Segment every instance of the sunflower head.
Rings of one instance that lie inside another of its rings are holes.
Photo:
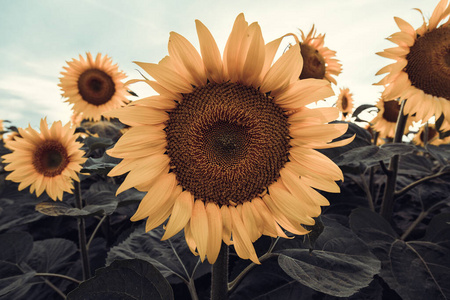
[[[387,39],[398,45],[397,47],[385,49],[377,55],[396,60],[396,62],[381,69],[376,75],[388,73],[378,84],[386,86],[382,96],[387,99],[408,99],[405,105],[404,114],[415,115],[418,119],[427,121],[434,114],[437,118],[443,114],[446,120],[450,120],[450,30],[449,21],[439,25],[450,13],[450,8],[447,4],[447,0],[441,0],[427,23],[424,18],[424,24],[416,30],[408,22],[396,17],[395,20],[401,31],[392,35]]]
[[[313,25],[309,33],[306,35],[300,29],[302,41],[300,42],[301,48],[301,53],[304,62],[302,71],[299,78],[302,79],[312,78],[319,79],[325,79],[335,84],[336,84],[336,79],[331,76],[336,76],[340,74],[342,69],[339,61],[335,58],[336,52],[324,46],[324,42],[325,34],[321,34],[317,35]]]
[[[344,117],[348,114],[352,112],[354,104],[353,96],[350,92],[349,88],[342,88],[344,89],[340,89],[340,91],[337,102],[336,103],[336,107],[342,112]]]
[[[60,121],[56,122],[49,129],[45,119],[41,119],[40,133],[29,126],[25,129],[19,128],[19,134],[12,140],[7,143],[8,148],[13,152],[3,156],[4,162],[9,164],[4,169],[8,171],[13,171],[5,178],[19,183],[19,191],[29,186],[31,194],[35,191],[38,197],[45,191],[54,200],[62,200],[63,191],[71,193],[73,186],[72,180],[79,180],[77,174],[81,169],[81,165],[86,159],[82,157],[85,151],[80,150],[81,144],[75,141],[78,135],[74,135],[74,129],[70,127],[70,122],[63,127]]]
[[[450,137],[447,137],[443,139],[440,139],[438,130],[436,128],[435,124],[429,123],[430,124],[425,124],[421,126],[418,132],[414,137],[412,141],[415,144],[423,147],[427,144],[435,145],[437,146],[443,144],[448,144],[450,141]]]
[[[241,13],[234,24],[222,57],[211,33],[200,21],[196,21],[201,56],[188,40],[176,33],[170,33],[168,55],[157,64],[137,62],[155,81],[143,80],[157,91],[159,95],[135,101],[126,107],[107,113],[130,127],[108,153],[124,160],[108,174],[114,176],[129,173],[117,192],[133,187],[147,192],[132,220],[147,219],[146,230],[150,230],[161,224],[170,216],[163,239],[167,239],[183,229],[190,250],[212,263],[216,260],[222,243],[233,244],[239,257],[259,263],[252,243],[262,235],[287,237],[281,227],[295,234],[304,234],[308,232],[300,224],[311,225],[328,201],[314,189],[338,192],[339,188],[334,181],[342,180],[342,172],[332,161],[314,149],[333,147],[329,142],[347,131],[347,124],[326,124],[339,116],[336,108],[308,109],[305,105],[333,95],[330,83],[325,80],[312,79],[298,80],[303,65],[298,42],[273,63],[282,38],[265,44],[258,23],[248,24]]]
[[[111,59],[107,55],[102,56],[99,52],[94,60],[91,54],[87,53],[86,59],[80,55],[78,60],[74,59],[70,62],[67,62],[68,66],[64,68],[66,72],[61,72],[61,76],[59,85],[63,93],[62,95],[68,99],[66,101],[73,105],[72,109],[75,115],[83,114],[84,118],[96,121],[100,120],[104,112],[123,106],[129,102],[126,97],[127,91],[126,86],[120,81],[126,77],[124,73],[118,70],[117,64],[113,64]]]
[[[395,134],[396,125],[400,110],[402,104],[397,100],[391,100],[385,101],[381,98],[377,103],[376,106],[379,110],[376,117],[371,121],[373,129],[379,133],[379,138],[394,138]],[[407,122],[405,126],[405,133],[407,132],[415,119],[412,117],[408,117]]]

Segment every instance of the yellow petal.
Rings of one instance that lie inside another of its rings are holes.
[[[202,200],[195,200],[190,223],[192,234],[194,239],[202,262],[204,261],[207,251],[209,230],[208,225],[208,220],[206,211],[204,203]]]
[[[230,215],[231,213],[231,218],[233,223],[232,232],[233,240],[235,249],[239,257],[246,259],[251,259],[255,264],[260,264],[254,248],[246,229],[239,214],[239,213],[235,207],[229,207]]]
[[[200,47],[201,53],[208,78],[217,83],[223,82],[223,65],[221,55],[217,45],[212,35],[208,29],[203,23],[198,20],[195,21]]]
[[[215,203],[210,202],[206,204],[206,212],[208,220],[208,229],[207,252],[207,258],[210,264],[213,264],[216,260],[220,251],[222,243],[222,231],[223,227],[222,222],[222,214],[220,209]]]
[[[173,207],[171,216],[166,226],[166,230],[161,240],[165,240],[173,236],[183,229],[189,221],[191,217],[194,203],[194,199],[191,193],[187,191],[183,191],[176,199]]]

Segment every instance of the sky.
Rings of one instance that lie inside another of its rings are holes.
[[[399,30],[394,21],[393,16],[402,18],[417,28],[422,24],[422,15],[412,8],[420,8],[428,20],[439,0],[318,0],[313,1],[297,0],[261,0],[257,1],[241,0],[214,1],[196,0],[163,1],[147,0],[13,0],[0,0],[0,94],[0,120],[9,120],[11,125],[19,127],[38,127],[41,118],[46,117],[49,123],[59,120],[67,123],[72,113],[69,105],[65,103],[58,86],[60,74],[67,62],[86,52],[108,54],[129,79],[141,78],[134,61],[156,63],[168,54],[167,45],[170,31],[174,31],[184,36],[199,50],[194,19],[199,19],[210,29],[222,53],[236,16],[243,12],[248,23],[259,22],[265,42],[269,42],[287,33],[298,33],[301,28],[306,34],[314,23],[318,33],[326,33],[325,46],[337,52],[336,58],[343,64],[343,71],[337,78],[337,86],[333,86],[336,95],[327,100],[331,104],[335,102],[340,88],[348,87],[357,106],[361,104],[376,104],[383,87],[372,85],[383,77],[374,75],[377,71],[393,61],[374,54],[395,45],[385,39]],[[143,84],[136,84],[131,87],[141,98],[156,94]]]

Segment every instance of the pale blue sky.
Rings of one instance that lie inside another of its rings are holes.
[[[138,78],[137,66],[131,61],[158,62],[167,52],[167,44],[170,31],[175,31],[189,39],[199,49],[194,20],[199,19],[209,28],[222,51],[235,18],[240,12],[244,12],[247,22],[259,22],[266,43],[288,32],[298,33],[298,27],[307,32],[314,23],[319,33],[326,33],[325,46],[337,51],[337,57],[343,65],[343,73],[337,77],[336,93],[339,87],[349,87],[357,104],[376,103],[382,88],[371,85],[381,79],[374,75],[380,68],[390,63],[388,59],[379,57],[374,53],[395,45],[384,39],[397,30],[393,17],[398,16],[418,27],[422,20],[420,14],[411,8],[421,8],[428,19],[439,0],[365,0],[267,1],[248,1],[244,0],[212,1],[199,0],[181,1],[130,0],[126,1],[112,0],[99,1],[89,0],[0,0],[0,119],[9,119],[14,126],[25,127],[29,123],[34,127],[38,126],[40,118],[47,116],[49,122],[60,120],[67,123],[72,112],[61,97],[58,85],[60,73],[66,61],[86,52],[108,54],[130,78]],[[131,87],[142,97],[148,96],[153,92],[137,85]]]

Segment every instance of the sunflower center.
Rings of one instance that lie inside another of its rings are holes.
[[[47,177],[53,177],[59,175],[65,169],[69,162],[69,159],[66,148],[58,141],[46,141],[38,146],[33,154],[32,161],[34,167],[37,172],[42,174]]]
[[[429,141],[434,138],[437,134],[437,132],[434,128],[430,127],[428,127],[428,131],[427,140]],[[423,143],[425,140],[425,130],[423,130],[420,135],[420,138]]]
[[[400,111],[400,107],[401,107],[399,102],[395,100],[391,100],[389,101],[385,101],[384,104],[384,110],[383,115],[382,115],[385,120],[389,122],[396,123]]]
[[[115,93],[115,84],[110,75],[109,75],[103,71],[96,69],[88,69],[81,74],[78,80],[78,89],[80,94],[85,101],[93,105],[98,106],[107,103],[112,98]]]
[[[281,108],[274,104],[273,99],[253,88],[236,83],[227,82],[219,84],[212,83],[197,88],[191,93],[184,95],[183,99],[170,114],[166,125],[167,151],[172,169],[183,188],[189,191],[198,199],[202,199],[206,202],[213,202],[219,205],[239,204],[251,200],[263,191],[279,177],[279,172],[287,161],[289,146],[289,125],[286,117]]]
[[[345,110],[347,109],[348,105],[348,100],[346,96],[343,96],[342,101],[342,109]]]
[[[404,70],[407,73],[412,85],[430,95],[444,98],[450,101],[450,26],[444,27],[440,27],[427,33],[417,39],[414,45],[410,49],[410,53],[406,55],[407,65]]]
[[[309,78],[322,79],[325,77],[325,72],[326,70],[325,65],[325,61],[321,54],[320,54],[318,50],[311,46],[306,44],[301,44],[301,54],[303,58],[303,67],[302,71],[300,75],[300,79],[305,79]]]

